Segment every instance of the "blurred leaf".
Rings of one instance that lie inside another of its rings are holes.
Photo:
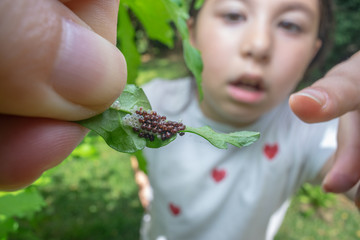
[[[185,62],[187,66],[194,75],[196,80],[198,89],[198,93],[200,101],[203,99],[202,82],[202,77],[203,63],[202,61],[200,52],[191,45],[188,39],[187,39],[183,41],[184,53]]]
[[[125,58],[127,63],[127,72],[128,76],[127,79],[127,83],[134,83],[138,73],[138,69],[141,63],[140,55],[137,49],[135,41],[135,31],[132,24],[127,11],[123,4],[120,4],[119,10],[117,36],[119,47]]]
[[[183,40],[183,45],[184,57],[186,65],[193,74],[196,79],[198,90],[199,98],[201,102],[203,97],[202,84],[202,77],[203,65],[200,52],[191,45],[189,39],[189,35],[187,26],[186,22],[189,16],[188,17],[187,9],[182,1],[168,0],[162,0],[164,3],[168,11],[172,17],[172,19],[176,26]]]
[[[169,25],[171,18],[169,12],[167,12],[165,7],[162,1],[156,0],[122,0],[121,3],[128,5],[140,21],[144,27],[149,37],[150,38],[161,42],[169,47],[173,47],[173,43],[174,33],[173,29]]]
[[[11,232],[15,232],[18,228],[18,223],[12,218],[8,218],[4,216],[0,215],[0,239],[2,240],[6,240],[7,238],[6,239],[7,234]]]
[[[299,192],[299,198],[302,203],[305,203],[310,204],[316,209],[322,207],[328,207],[335,203],[335,195],[330,193],[325,193],[320,186],[314,186],[308,183],[304,183]]]
[[[45,204],[45,203],[42,197],[36,189],[31,187],[25,189],[14,192],[0,192],[0,215],[11,217],[15,216],[18,217],[23,217],[32,216],[35,212],[40,210]]]
[[[196,128],[190,127],[186,127],[186,130],[183,131],[186,132],[194,133],[204,138],[210,142],[213,145],[218,148],[223,149],[227,149],[228,147],[228,143],[240,148],[251,144],[258,140],[260,136],[261,135],[257,132],[244,131],[228,133],[229,134],[222,133],[218,133],[213,130],[209,127],[207,126],[203,126],[205,127]]]
[[[172,20],[180,34],[183,39],[187,39],[189,36],[186,22],[189,16],[188,15],[187,10],[183,1],[175,0],[161,0],[164,5],[168,13],[171,18],[168,20]]]

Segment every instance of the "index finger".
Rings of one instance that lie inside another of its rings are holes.
[[[360,50],[348,60],[336,66],[327,73],[324,78],[317,81],[312,86],[292,95],[289,101],[290,106],[295,114],[304,121],[309,123],[326,121],[340,116],[348,112],[360,109]]]

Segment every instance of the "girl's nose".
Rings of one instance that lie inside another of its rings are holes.
[[[271,52],[272,44],[272,37],[271,33],[270,28],[264,24],[256,23],[258,24],[249,25],[243,42],[241,44],[241,53],[244,58],[251,58],[256,61],[261,62],[265,62],[269,61]]]

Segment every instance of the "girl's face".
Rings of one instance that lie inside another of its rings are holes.
[[[189,21],[190,36],[192,43],[201,52],[204,65],[203,74],[203,83],[204,99],[201,103],[201,107],[204,114],[214,120],[239,127],[249,125],[255,121],[262,115],[281,102],[291,93],[302,78],[305,71],[321,45],[321,41],[317,38],[319,21],[319,1],[308,0],[206,0],[199,13],[196,22]]]

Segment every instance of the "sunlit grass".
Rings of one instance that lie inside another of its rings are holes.
[[[275,240],[311,240],[309,239],[318,240],[338,240],[347,239],[351,240],[360,239],[360,215],[354,204],[343,196],[339,195],[336,195],[334,203],[328,207],[323,207],[316,209],[310,214],[307,213],[309,208],[311,207],[301,201],[299,196],[295,197],[292,202],[291,206],[287,213],[285,220]]]

